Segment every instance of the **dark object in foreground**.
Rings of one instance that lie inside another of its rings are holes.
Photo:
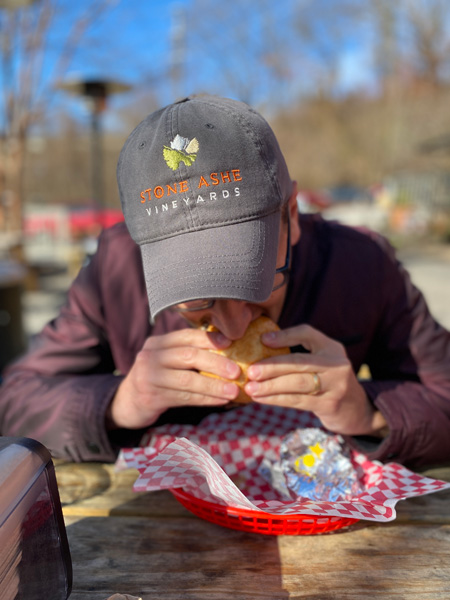
[[[39,443],[29,438],[2,437],[0,441],[0,482],[2,492],[0,496],[0,599],[5,600],[67,600],[70,594],[72,585],[72,567],[71,560],[54,468],[49,451]]]

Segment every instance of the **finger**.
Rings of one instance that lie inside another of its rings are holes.
[[[171,408],[185,406],[225,406],[234,400],[236,396],[229,398],[217,397],[191,391],[190,392],[177,390],[170,390],[170,391],[160,388],[160,396],[156,395],[153,396],[153,403],[158,404],[159,399],[161,399],[161,405],[163,405],[167,408]]]
[[[328,356],[323,356],[299,353],[295,354],[283,355],[271,357],[255,363],[248,368],[247,373],[248,378],[252,380],[259,381],[279,377],[293,373],[313,373],[315,372],[322,373],[327,370],[340,366],[342,362],[342,358],[332,358]]]
[[[343,346],[338,342],[327,336],[318,330],[307,324],[303,324],[288,329],[265,333],[262,336],[263,343],[271,347],[282,347],[287,346],[292,348],[296,346],[302,346],[311,353],[319,353],[322,351],[333,352],[340,355],[345,352]]]
[[[313,398],[316,398],[324,393],[324,387],[323,378],[318,373],[311,372],[307,373],[296,373],[262,381],[252,381],[247,383],[245,387],[246,393],[254,399],[275,398],[282,396],[291,396],[291,403],[294,396],[309,396],[302,402],[314,402]]]
[[[155,351],[145,350],[140,352],[139,359],[142,362],[146,362],[151,370],[156,372],[166,368],[185,370],[192,370],[203,371],[228,379],[235,379],[240,376],[241,370],[237,363],[224,356],[205,349],[192,346],[188,346],[178,347]],[[156,368],[151,369],[151,365]],[[152,373],[153,378],[156,373]]]
[[[207,377],[195,371],[187,370],[175,370],[165,369],[160,371],[159,375],[153,383],[160,390],[165,390],[165,393],[169,392],[171,399],[175,399],[177,404],[188,405],[193,402],[210,403],[214,400],[221,400],[227,402],[236,398],[239,392],[239,387],[234,383],[216,378]]]

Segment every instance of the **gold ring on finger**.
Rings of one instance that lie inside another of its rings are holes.
[[[321,390],[321,381],[318,373],[311,373],[311,374],[313,378],[314,386],[312,390],[309,394],[310,395],[317,395]]]

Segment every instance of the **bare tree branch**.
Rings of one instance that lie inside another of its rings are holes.
[[[2,48],[1,66],[2,106],[1,126],[3,131],[2,152],[3,160],[0,169],[0,196],[13,193],[15,197],[15,210],[11,212],[11,222],[6,226],[11,229],[20,230],[22,206],[21,194],[24,174],[25,145],[31,124],[43,116],[50,91],[59,77],[63,77],[88,29],[98,20],[105,11],[117,5],[118,0],[95,0],[85,3],[74,3],[69,0],[39,0],[36,4],[13,11],[0,10],[0,25]],[[49,41],[52,28],[64,11],[71,11],[74,17],[60,47],[56,49],[50,47]],[[2,220],[2,206],[0,201],[0,223]],[[49,61],[51,49],[53,65]]]

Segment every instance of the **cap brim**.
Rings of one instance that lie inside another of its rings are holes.
[[[210,228],[181,234],[159,241],[141,245],[142,259],[151,315],[155,317],[161,311],[175,304],[195,299],[210,298],[224,298],[241,300],[254,303],[263,302],[270,296],[273,286],[276,265],[280,224],[280,210],[262,218],[230,225]]]

